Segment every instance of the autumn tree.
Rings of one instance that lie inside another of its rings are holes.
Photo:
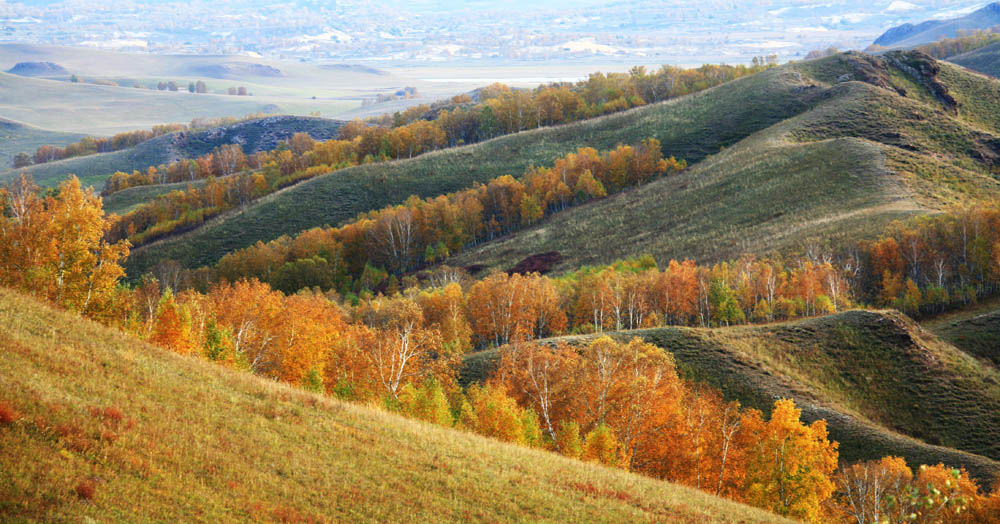
[[[171,290],[167,288],[159,302],[150,336],[150,341],[157,345],[181,354],[190,354],[194,348],[191,342],[191,320],[187,311],[182,307],[178,305]]]
[[[822,522],[822,503],[831,496],[834,490],[834,484],[830,477],[837,468],[837,443],[827,441],[826,421],[819,420],[809,425],[800,422],[800,411],[789,398],[776,402],[770,418],[762,427],[752,429],[759,435],[748,467],[746,481],[746,499],[749,504],[780,514],[812,522]]]
[[[409,382],[432,376],[446,380],[453,380],[452,369],[455,363],[454,356],[441,353],[441,342],[440,333],[436,328],[426,325],[420,308],[413,300],[404,297],[390,298],[379,297],[366,302],[358,312],[359,319],[372,329],[377,331],[378,335],[371,345],[364,350],[382,387],[391,398],[398,398],[401,388]]]
[[[113,220],[104,214],[100,198],[91,189],[83,190],[75,175],[61,183],[55,192],[45,197],[39,195],[40,190],[27,175],[22,175],[0,191],[0,206],[4,211],[0,216],[0,283],[27,291],[65,307],[95,318],[107,318],[112,309],[118,279],[125,274],[119,263],[128,255],[129,247],[126,242],[109,243],[103,239]]]

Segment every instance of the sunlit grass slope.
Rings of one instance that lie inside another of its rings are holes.
[[[0,491],[0,522],[212,522],[259,521],[290,522],[525,522],[606,522],[741,523],[786,522],[778,517],[683,487],[407,419],[366,407],[342,403],[202,361],[164,352],[128,336],[55,309],[0,288]]]

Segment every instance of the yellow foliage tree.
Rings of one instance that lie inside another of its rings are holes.
[[[71,310],[80,312],[97,319],[108,321],[114,315],[115,291],[118,279],[125,274],[119,263],[128,255],[129,247],[125,241],[110,244],[103,239],[113,220],[104,214],[101,201],[91,188],[83,189],[75,175],[61,183],[55,192],[44,197],[39,196],[40,189],[27,175],[22,175],[0,191],[0,263],[0,284],[24,290]]]
[[[746,499],[749,504],[783,515],[815,523],[822,522],[821,504],[833,494],[834,484],[830,477],[837,468],[837,443],[828,441],[825,420],[819,420],[810,425],[803,424],[800,420],[800,411],[791,399],[783,399],[776,402],[769,421],[753,432],[759,435],[749,463],[745,483]]]

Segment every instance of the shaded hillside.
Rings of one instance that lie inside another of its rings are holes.
[[[452,430],[329,399],[202,361],[172,354],[0,288],[0,409],[0,468],[0,520],[24,522],[78,521],[327,522],[471,521],[741,523],[790,522],[780,518],[690,489]]]
[[[948,61],[954,63],[981,73],[996,77],[1000,76],[1000,42],[988,45],[972,51],[953,56],[947,58]]]
[[[981,305],[971,307],[965,310],[945,314],[922,322],[923,327],[962,350],[990,365],[1000,368],[1000,304],[996,301],[990,301]]]
[[[224,144],[240,144],[246,154],[264,150],[271,150],[282,140],[286,140],[297,132],[305,132],[318,140],[335,139],[343,121],[311,117],[287,116],[272,116],[204,130],[182,131],[161,136],[119,151],[66,159],[37,165],[26,169],[40,185],[54,186],[70,174],[75,174],[87,185],[92,185],[99,190],[103,187],[104,179],[116,171],[129,172],[175,161],[182,158],[191,158],[203,155]],[[9,172],[0,175],[0,180],[12,176]]]
[[[756,132],[808,109],[820,93],[794,78],[785,67],[740,79],[693,95],[595,119],[509,135],[478,144],[426,154],[410,160],[355,167],[320,176],[257,201],[240,212],[229,213],[188,234],[137,249],[130,259],[130,274],[139,274],[162,259],[175,259],[190,267],[214,263],[227,252],[315,226],[340,223],[354,218],[359,213],[404,201],[410,195],[430,196],[462,189],[504,174],[520,174],[530,165],[542,166],[584,145],[604,151],[622,143],[633,144],[650,137],[660,139],[664,153],[694,163]]]
[[[904,456],[910,464],[939,463],[963,465],[980,478],[989,481],[1000,471],[1000,371],[984,365],[925,331],[900,313],[857,310],[823,317],[763,326],[707,329],[687,328],[661,328],[621,332],[612,335],[623,340],[636,335],[673,353],[684,376],[720,387],[728,398],[739,399],[743,404],[767,411],[776,397],[794,398],[807,420],[827,419],[832,440],[839,440],[842,460],[874,459],[888,454]],[[481,378],[491,369],[490,354],[475,354],[468,361],[464,381]],[[583,343],[594,335],[564,338],[573,343]]]
[[[64,146],[71,143],[76,142],[84,136],[80,134],[58,132],[41,129],[18,122],[0,118],[0,173],[11,169],[14,156],[21,152],[33,153],[37,148],[43,145],[51,145]],[[0,182],[4,181],[6,175],[0,175]]]
[[[873,45],[891,48],[910,48],[918,45],[932,42],[945,38],[953,38],[964,32],[990,29],[1000,25],[1000,3],[991,3],[967,15],[958,18],[946,20],[931,20],[916,24],[909,23],[889,29],[875,40]]]
[[[1000,183],[994,174],[1000,159],[1000,83],[920,55],[889,55],[884,59],[853,53],[787,66],[786,79],[804,83],[802,89],[816,93],[817,103],[808,111],[763,130],[691,167],[686,173],[657,181],[641,188],[559,213],[528,229],[453,257],[450,265],[508,268],[533,253],[558,251],[563,258],[556,270],[569,270],[584,264],[605,264],[624,257],[651,254],[660,262],[688,257],[707,262],[753,253],[798,250],[810,244],[833,247],[880,231],[889,221],[953,204],[995,198],[1000,192]]]

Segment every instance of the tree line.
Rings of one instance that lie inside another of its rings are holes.
[[[150,130],[138,130],[119,133],[111,137],[97,137],[87,136],[76,142],[63,147],[44,145],[37,148],[34,154],[23,152],[16,155],[13,165],[14,169],[70,158],[117,151],[133,147],[144,142],[163,135],[179,131],[189,131],[233,124],[242,121],[263,118],[265,114],[251,114],[241,117],[195,118],[188,124],[166,124],[153,126]]]
[[[33,158],[33,164],[40,164],[63,159],[116,151],[132,147],[153,138],[174,132],[188,129],[184,124],[165,124],[153,126],[150,130],[141,130],[119,133],[109,138],[87,136],[76,142],[63,147],[47,145],[40,146],[35,152]],[[22,160],[15,164],[14,168],[26,167],[32,163]]]
[[[426,259],[436,260],[484,235],[489,239],[540,219],[544,214],[627,187],[645,183],[663,174],[683,170],[687,164],[672,158],[663,160],[658,141],[648,140],[636,146],[622,146],[602,156],[590,148],[568,158],[580,160],[564,173],[541,169],[529,169],[522,182],[506,175],[465,191],[441,197],[428,206],[453,217],[464,217],[462,225],[447,220],[435,226],[430,216],[425,217],[423,233],[430,235],[434,228],[451,227],[450,231],[439,230],[435,237],[417,236],[409,206],[424,207],[420,200],[411,198],[407,205],[359,216],[357,234],[378,239],[379,262],[394,270],[404,270]],[[151,170],[145,176],[172,176],[220,170],[235,172],[246,162],[260,168],[246,174],[208,179],[204,185],[162,195],[117,219],[110,233],[113,239],[128,238],[133,245],[140,245],[196,226],[208,218],[304,179],[355,163],[358,140],[316,142],[304,134],[297,134],[289,141],[290,147],[248,156],[242,155],[238,146],[224,146],[192,163],[180,164],[177,171],[167,170],[166,174]],[[352,274],[359,275],[363,267],[351,267]]]
[[[678,482],[809,522],[997,522],[1000,490],[988,495],[963,471],[936,464],[912,470],[899,457],[838,467],[837,443],[829,441],[823,420],[805,424],[792,400],[777,400],[769,416],[724,400],[719,390],[680,378],[670,354],[642,341],[597,337],[577,345],[532,341],[561,322],[556,307],[534,309],[528,321],[519,320],[528,300],[553,306],[559,301],[543,298],[559,285],[538,275],[495,275],[485,281],[463,284],[444,274],[434,286],[391,295],[366,295],[355,303],[337,301],[314,289],[286,295],[255,279],[215,283],[205,293],[149,278],[133,288],[120,285],[121,261],[127,254],[127,242],[107,243],[101,233],[112,225],[102,211],[99,197],[72,178],[45,196],[24,176],[0,192],[0,284],[21,289],[182,354],[193,355],[348,400],[378,402],[387,409],[436,423]],[[488,327],[480,332],[500,344],[500,365],[482,384],[463,388],[457,384],[460,357],[481,324]],[[670,279],[650,272],[649,262],[633,261],[613,271]],[[616,319],[629,319],[627,303],[607,310]],[[609,267],[586,275],[606,273],[612,289],[618,287]],[[42,237],[55,240],[43,246],[35,240]]]
[[[960,30],[955,38],[946,38],[930,43],[921,45],[915,48],[937,59],[944,59],[984,47],[1000,41],[1000,33],[995,32],[996,27],[992,29],[968,31]]]

